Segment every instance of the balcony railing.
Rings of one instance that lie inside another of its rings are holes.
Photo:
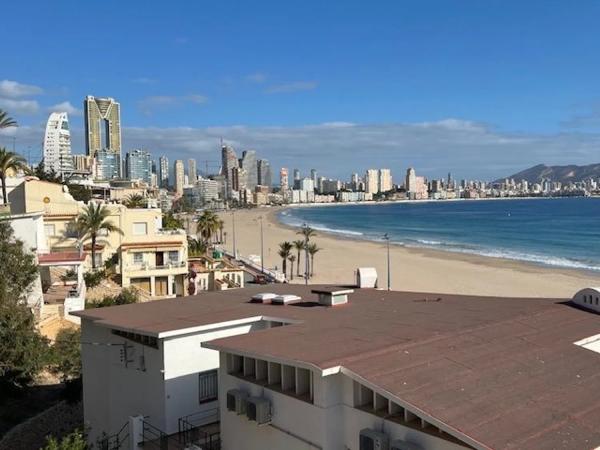
[[[157,234],[162,235],[186,235],[186,231],[182,229],[159,229],[158,231],[157,229]]]
[[[140,271],[161,270],[165,270],[177,268],[182,268],[187,267],[187,261],[173,261],[163,265],[154,265],[145,263],[139,264],[133,264],[125,266],[125,271]]]

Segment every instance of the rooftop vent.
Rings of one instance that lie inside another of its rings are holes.
[[[600,287],[589,287],[581,290],[576,293],[571,301],[580,307],[600,313]]]
[[[376,288],[377,286],[378,277],[376,269],[372,267],[361,267],[356,270],[356,284],[358,288]]]
[[[274,297],[271,299],[271,303],[275,305],[285,305],[289,304],[298,303],[302,301],[301,297],[295,295],[289,294],[284,294],[282,295],[278,295]]]
[[[334,306],[348,303],[348,294],[355,292],[351,289],[345,289],[337,287],[327,287],[324,288],[312,290],[312,293],[318,294],[320,304],[326,306]]]
[[[252,296],[251,300],[253,303],[257,303],[270,304],[275,297],[277,297],[277,294],[271,293],[260,293],[253,296]]]

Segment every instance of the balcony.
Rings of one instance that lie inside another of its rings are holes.
[[[159,265],[147,263],[137,264],[128,264],[123,267],[123,272],[127,274],[127,276],[132,277],[142,276],[176,274],[184,274],[188,272],[187,263],[184,261],[173,261],[166,263],[168,264]]]
[[[181,229],[161,229],[157,230],[157,235],[174,236],[180,235],[187,236],[185,230]]]

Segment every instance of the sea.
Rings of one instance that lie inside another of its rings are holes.
[[[383,241],[383,234],[389,235],[390,242],[408,247],[426,248],[534,263],[547,266],[600,272],[600,198],[583,198],[504,199],[498,200],[422,201],[373,204],[338,205],[318,207],[299,207],[289,208],[279,213],[279,221],[291,226],[307,224],[316,230],[356,239]]]

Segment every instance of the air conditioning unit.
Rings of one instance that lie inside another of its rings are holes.
[[[247,393],[241,390],[236,389],[232,389],[227,392],[226,398],[227,408],[228,412],[229,411],[235,412],[236,414],[241,415],[246,413],[246,402],[248,397]]]
[[[360,431],[359,440],[359,450],[389,450],[389,439],[387,435],[381,432],[375,430],[369,429],[364,429]]]
[[[390,450],[423,450],[423,447],[417,444],[400,440],[394,440],[391,445]]]
[[[257,424],[265,424],[271,422],[271,404],[269,400],[263,397],[249,397],[246,401],[246,415],[248,420],[257,422]]]

